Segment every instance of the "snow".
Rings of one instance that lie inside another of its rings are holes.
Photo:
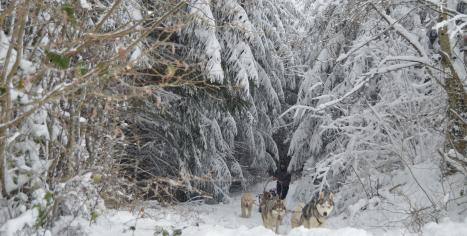
[[[408,40],[413,47],[417,50],[421,57],[426,58],[428,58],[425,51],[423,46],[420,43],[414,34],[411,33],[396,20],[394,19],[390,16],[384,13],[384,11],[378,7],[377,8],[374,4],[373,6],[379,13],[388,23],[391,26],[402,36],[407,40]]]
[[[260,214],[257,210],[256,204],[251,218],[240,218],[240,194],[235,194],[227,204],[209,205],[198,202],[182,203],[174,206],[162,207],[156,202],[145,202],[135,208],[133,212],[126,210],[108,210],[97,218],[96,222],[90,223],[87,219],[67,217],[63,217],[57,222],[57,226],[52,231],[52,235],[64,234],[67,228],[81,228],[82,233],[92,236],[116,236],[133,235],[144,236],[163,235],[164,230],[170,235],[175,231],[181,231],[183,236],[275,236],[274,232],[263,227]],[[438,223],[429,223],[423,226],[421,234],[409,233],[405,228],[398,228],[382,231],[369,228],[361,228],[357,225],[350,226],[348,222],[336,216],[330,218],[330,224],[325,223],[324,228],[306,229],[302,227],[290,229],[290,212],[279,229],[280,235],[297,236],[401,236],[416,236],[420,235],[429,236],[467,236],[467,218],[462,222],[453,222],[447,218]],[[350,207],[355,211],[351,214],[362,214],[361,208],[373,201],[362,200]],[[251,192],[256,194],[264,190],[264,182],[252,188]],[[17,219],[8,225],[20,225],[24,222],[30,222],[31,218],[26,217],[22,220]],[[286,200],[287,209],[291,209],[295,203],[289,196]],[[270,182],[265,190],[272,189],[276,183]],[[291,187],[290,192],[295,190],[297,181]],[[367,213],[369,218],[373,213]]]
[[[199,18],[199,21],[206,25],[205,26],[194,30],[195,37],[199,38],[199,39],[204,45],[204,50],[206,54],[208,60],[206,64],[205,69],[211,82],[217,82],[222,83],[224,79],[224,72],[222,68],[221,61],[221,52],[220,54],[221,47],[219,42],[215,34],[215,30],[216,22],[213,20],[214,18],[210,5],[211,4],[210,0],[193,0],[190,9],[189,7],[189,12]]]
[[[428,236],[463,236],[467,235],[467,219],[462,222],[454,222],[448,221],[437,224],[433,222],[426,224],[423,229],[423,235]]]
[[[5,61],[7,56],[8,50],[10,46],[9,40],[10,40],[8,36],[3,31],[0,31],[0,62],[1,64],[5,64]],[[12,50],[12,53],[10,58],[8,62],[7,63],[6,62],[8,71],[10,71],[13,65],[14,61],[12,58],[15,58],[16,54],[16,50]]]
[[[361,210],[363,208],[368,204],[368,201],[365,199],[360,199],[358,202],[348,207],[348,210],[350,218],[353,218],[357,212]]]
[[[33,207],[33,209],[27,211],[20,216],[14,219],[8,221],[1,227],[0,228],[0,235],[9,236],[14,236],[16,231],[17,231],[24,228],[22,227],[28,226],[32,227],[38,215],[37,209]]]
[[[334,230],[322,228],[314,229],[306,229],[302,227],[301,227],[291,231],[288,235],[291,236],[371,236],[372,234],[364,230],[352,228],[347,228],[349,227]]]
[[[275,233],[261,226],[258,226],[250,229],[245,226],[242,226],[236,229],[231,229],[216,225],[217,226],[202,225],[204,226],[190,228],[183,233],[183,235],[192,236],[197,236],[201,235],[210,236],[220,235],[231,236],[238,236],[259,235],[276,235]]]
[[[107,223],[116,223],[110,227],[110,225],[98,224],[92,227],[92,232],[89,232],[91,236],[108,236],[127,235],[131,234],[145,236],[151,236],[159,230],[163,229],[168,232],[172,232],[171,227],[166,228],[153,226],[159,222],[142,218],[136,221],[135,216],[121,213],[113,216],[107,219]],[[248,227],[243,225],[236,228],[232,228],[220,225],[209,225],[205,224],[198,226],[193,226],[182,229],[182,235],[187,236],[272,236],[277,235],[272,231],[261,226]],[[283,235],[294,236],[403,236],[414,236],[421,235],[396,230],[387,232],[380,234],[376,234],[365,230],[348,227],[337,229],[315,228],[317,229],[306,229],[303,227],[298,227]],[[465,236],[467,233],[467,222],[461,223],[457,222],[445,222],[440,224],[430,223],[424,227],[422,235],[427,236]],[[136,226],[134,231],[129,229],[136,222]]]
[[[276,234],[272,231],[263,227],[261,221],[259,213],[255,212],[251,219],[244,219],[239,217],[239,204],[237,197],[233,204],[215,206],[201,205],[188,205],[184,207],[177,207],[170,209],[147,210],[146,217],[140,218],[136,214],[132,214],[126,211],[111,212],[109,215],[100,217],[95,224],[93,224],[85,231],[92,236],[107,236],[128,235],[133,231],[134,235],[149,236],[155,235],[155,232],[165,230],[168,232],[172,232],[177,229],[182,231],[182,235],[191,236],[213,236],[217,235],[230,236],[272,236]],[[404,235],[413,236],[420,235],[413,233],[408,233],[404,230],[394,230],[381,233],[350,227],[346,227],[331,229],[326,228],[306,229],[302,227],[290,230],[286,220],[285,227],[281,226],[283,235],[296,236],[374,236],[380,235],[391,236],[400,236]],[[424,226],[422,231],[424,236],[444,236],[449,235],[456,236],[467,235],[467,218],[465,222],[454,222],[448,221],[438,224],[434,223],[430,223]],[[82,221],[77,221],[85,228],[88,222]],[[177,213],[178,209],[183,211]]]
[[[12,68],[15,63],[15,61],[17,53],[15,49],[11,49],[11,54],[6,64],[5,61],[7,58],[8,52],[10,49],[10,37],[5,34],[3,30],[1,30],[0,33],[0,64],[5,64],[7,65],[7,69],[8,73]],[[27,60],[23,59],[21,59],[19,65],[19,67],[24,75],[32,74],[36,72],[36,69],[33,63]]]
[[[136,2],[134,1],[128,1],[128,5],[127,7],[130,17],[135,21],[139,21],[143,19],[143,17],[141,11],[137,8],[140,8]]]
[[[133,62],[138,60],[138,59],[142,54],[141,48],[139,47],[135,47],[135,48],[130,57],[130,62]]]
[[[87,0],[80,0],[80,4],[83,9],[91,9],[91,6]]]
[[[194,227],[190,228],[184,231],[183,235],[196,236],[204,235],[209,236],[215,236],[219,235],[228,236],[270,236],[277,235],[272,231],[261,226],[257,226],[252,228],[248,228],[244,226],[242,226],[236,229],[231,229],[219,226],[206,226]],[[291,231],[286,235],[293,236],[371,236],[372,234],[364,230],[352,228],[345,228],[332,230],[330,229],[305,229],[304,227],[300,227]]]
[[[133,230],[131,230],[131,226],[135,226],[134,235],[153,235],[154,233],[155,227],[154,227],[157,222],[150,218],[139,218],[129,212],[121,212],[115,212],[105,216],[98,217],[97,224],[93,224],[86,232],[91,236],[110,235],[114,236],[119,235],[126,235]],[[89,221],[80,221],[79,223],[84,225],[89,224]]]

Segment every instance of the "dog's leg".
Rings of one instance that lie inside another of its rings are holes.
[[[243,205],[241,208],[241,217],[246,217],[246,209]]]
[[[275,227],[275,233],[277,234],[279,233],[279,229],[281,222],[282,221],[280,217],[276,217],[275,220],[275,225],[274,223]]]
[[[291,224],[292,228],[294,228],[299,227],[300,223],[301,214],[298,213],[300,212],[294,212],[291,217]]]
[[[321,225],[315,217],[313,217],[310,219],[309,226],[312,228],[317,228],[321,226],[319,225]]]
[[[269,221],[267,220],[270,220],[266,217],[264,217],[263,220],[263,224],[265,228],[269,228]]]
[[[266,217],[265,218],[262,214],[262,219],[264,227],[267,228],[268,228],[268,223]]]
[[[266,229],[267,227],[267,220],[264,212],[262,212],[261,215],[262,220],[263,224],[265,227]]]
[[[278,234],[280,222],[279,223],[279,219],[275,219],[275,225],[274,223],[275,227],[275,230],[274,230],[276,234]]]
[[[309,229],[310,228],[310,224],[309,219],[303,219],[302,217],[302,224],[304,227]]]
[[[274,229],[272,219],[270,215],[268,215],[264,218],[266,218],[265,223],[265,227],[272,230]]]

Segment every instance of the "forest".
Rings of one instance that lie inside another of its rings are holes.
[[[363,235],[427,235],[467,235],[467,0],[0,0],[0,236],[35,235],[164,235],[290,235]],[[266,214],[269,210],[265,195],[275,193],[284,211],[275,229],[269,230]],[[251,200],[252,217],[244,217],[244,203]],[[322,215],[320,205],[327,200],[332,210]],[[321,227],[308,227],[305,222],[315,217]],[[310,219],[305,212],[310,207],[317,207]],[[294,214],[298,214],[299,225],[293,226]]]

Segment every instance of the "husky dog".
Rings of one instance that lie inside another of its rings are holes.
[[[298,203],[294,210],[292,215],[291,218],[291,224],[292,228],[295,228],[300,226],[301,225],[302,225],[301,219],[302,213],[302,209],[304,208],[305,204],[301,202],[299,203]]]
[[[252,194],[248,192],[244,193],[243,193],[241,197],[241,217],[247,218],[251,217],[252,208],[254,203],[254,199]]]
[[[330,214],[333,209],[334,203],[334,197],[332,192],[325,193],[320,191],[318,199],[314,198],[302,209],[302,213],[300,219],[301,224],[306,228],[311,228],[320,227],[325,221],[326,217]]]
[[[260,204],[264,201],[262,200],[266,200],[268,199],[277,197],[277,195],[275,191],[273,190],[269,190],[271,191],[265,191],[262,193],[257,195],[259,204],[260,207],[262,205]],[[261,212],[261,207],[258,208],[259,212]]]
[[[269,194],[263,194],[262,197],[260,206],[261,210],[261,214],[264,226],[269,229],[274,230],[277,234],[279,226],[281,223],[286,213],[286,209],[283,200],[281,200],[277,197],[273,197]]]

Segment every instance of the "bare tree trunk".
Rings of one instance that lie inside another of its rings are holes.
[[[6,137],[7,135],[6,128],[0,128],[0,198],[7,195],[6,189],[5,186],[5,174],[7,173],[4,173],[6,161]],[[3,114],[8,112],[3,110],[5,102],[3,100],[2,103],[2,116],[1,120],[0,118],[0,123],[3,123],[5,114]]]
[[[448,30],[447,26],[442,28],[439,30],[440,50],[441,48],[442,63],[445,69],[447,76],[445,84],[448,97],[448,113],[449,123],[446,137],[445,146],[447,150],[454,149],[465,157],[466,153],[466,142],[464,138],[467,136],[467,123],[465,123],[467,111],[466,110],[466,101],[467,97],[461,80],[458,73],[456,71],[451,60],[451,47],[449,39]],[[448,14],[443,6],[443,11],[441,15],[440,21],[448,21]],[[444,5],[445,7],[448,1],[444,0]]]
[[[23,39],[25,31],[26,19],[28,14],[29,0],[24,2],[19,2],[20,6],[13,18],[15,17],[14,32],[10,40],[10,44],[8,48],[6,56],[4,59],[3,70],[1,73],[0,96],[1,112],[0,117],[0,124],[4,124],[10,121],[12,109],[12,103],[10,95],[10,84],[14,75],[19,67],[23,52]],[[0,196],[7,195],[5,187],[6,153],[8,133],[8,126],[0,127],[0,190],[1,188]],[[13,59],[15,60],[13,65],[8,72],[9,64]],[[16,51],[16,57],[14,58],[13,54],[14,48]],[[16,0],[11,3],[16,5]]]
[[[0,130],[0,198],[8,195],[7,194],[5,186],[6,155],[7,135],[8,137],[7,127],[1,127]],[[0,125],[8,121],[10,117],[11,102],[10,99],[9,88],[3,82],[1,87],[5,89],[3,93],[0,92],[0,105],[1,103],[0,110],[1,114],[0,115]]]
[[[464,55],[464,64],[466,64],[467,66],[467,31],[466,29],[463,33],[463,39],[464,43],[463,47]]]

